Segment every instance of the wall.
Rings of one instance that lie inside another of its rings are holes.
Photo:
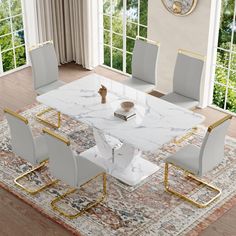
[[[190,15],[183,17],[178,17],[173,15],[165,9],[161,0],[149,0],[148,25],[148,38],[160,42],[161,46],[160,50],[160,54],[157,71],[158,79],[157,86],[157,90],[166,93],[172,91],[172,78],[178,49],[181,48],[195,52],[206,56],[208,53],[208,43],[210,28],[210,19],[212,19],[212,1],[216,0],[199,0],[196,9]],[[203,82],[201,86],[205,86]]]

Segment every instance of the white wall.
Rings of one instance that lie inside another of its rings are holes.
[[[160,50],[160,54],[157,71],[158,76],[157,89],[162,92],[165,93],[172,91],[172,80],[174,67],[178,49],[180,48],[192,51],[206,56],[208,52],[208,42],[210,31],[210,23],[211,15],[213,14],[212,5],[213,0],[199,0],[196,9],[190,15],[183,17],[175,16],[168,12],[163,5],[161,0],[149,0],[148,19],[148,38],[160,42],[161,46]]]

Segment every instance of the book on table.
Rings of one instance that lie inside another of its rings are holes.
[[[127,121],[135,117],[136,115],[135,110],[133,109],[128,112],[127,112],[122,109],[118,109],[114,112],[114,116],[115,116],[123,120]]]

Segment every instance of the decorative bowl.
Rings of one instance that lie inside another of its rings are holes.
[[[125,112],[129,112],[134,106],[134,103],[129,101],[126,101],[121,103],[121,107]]]

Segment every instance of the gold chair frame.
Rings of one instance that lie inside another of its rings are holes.
[[[53,123],[48,120],[43,118],[42,116],[45,114],[54,110],[53,108],[48,108],[44,110],[37,114],[36,114],[35,118],[36,116],[36,120],[38,120],[40,122],[53,128],[56,129],[60,128],[61,124],[61,113],[59,112],[57,112],[57,115],[58,119],[57,124]]]
[[[164,182],[165,189],[166,191],[175,195],[191,203],[200,208],[204,208],[206,207],[218,198],[219,198],[221,194],[221,190],[216,187],[212,185],[207,183],[200,179],[195,177],[193,174],[177,166],[172,163],[165,163]],[[217,192],[217,195],[216,195],[207,202],[203,203],[198,202],[195,200],[194,200],[186,195],[183,194],[175,190],[170,188],[168,181],[169,171],[169,166],[170,164],[176,168],[179,169],[181,169],[187,176],[188,177],[209,188]]]
[[[194,174],[179,167],[171,163],[166,162],[165,165],[164,178],[164,182],[165,190],[191,203],[200,208],[204,208],[206,207],[218,198],[219,198],[221,194],[221,190],[218,188],[210,184],[209,184],[202,180],[194,176]],[[218,193],[208,201],[209,202],[201,203],[196,201],[186,195],[183,194],[175,190],[170,188],[168,181],[169,171],[169,165],[171,165],[178,169],[182,170],[187,176],[188,177],[196,181],[204,186],[209,188],[216,192]],[[232,115],[228,114],[230,115],[227,115],[221,119],[217,121],[208,127],[208,131],[209,133],[213,131],[212,130],[224,122],[230,119],[232,119]]]
[[[42,191],[48,187],[49,187],[57,182],[59,181],[57,180],[53,180],[46,184],[42,186],[37,189],[33,190],[26,187],[18,182],[21,179],[26,177],[32,173],[36,171],[41,169],[42,168],[46,165],[47,161],[43,161],[41,164],[24,173],[18,177],[17,176],[14,180],[14,183],[19,187],[23,189],[25,191],[32,195],[34,195]]]
[[[184,141],[186,140],[197,132],[198,128],[197,127],[193,127],[191,131],[190,131],[186,134],[180,138],[179,139],[175,139],[174,143],[178,145],[179,144],[180,144]]]
[[[51,201],[51,206],[53,210],[58,212],[62,215],[70,219],[73,219],[78,217],[84,214],[85,212],[94,207],[104,200],[105,199],[107,194],[107,190],[106,185],[107,187],[106,180],[106,173],[101,173],[88,181],[82,185],[80,186],[82,187],[86,186],[89,183],[100,176],[102,176],[103,180],[103,192],[101,196],[94,201],[89,203],[86,207],[74,214],[69,214],[65,212],[55,205],[57,203],[64,199],[71,194],[72,194],[78,190],[77,188],[74,188],[68,191],[64,194],[56,198]]]

